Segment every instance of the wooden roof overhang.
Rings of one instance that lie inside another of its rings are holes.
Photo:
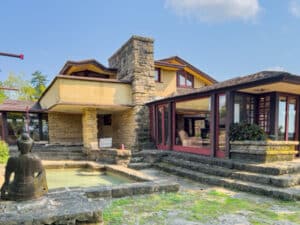
[[[166,64],[171,66],[171,65],[175,67],[176,66],[180,66],[189,73],[199,78],[203,81],[208,84],[213,84],[217,83],[217,81],[209,75],[201,70],[192,65],[180,57],[178,56],[173,56],[171,57],[155,61],[155,63],[166,63]]]
[[[112,68],[108,68],[103,65],[94,59],[87,59],[89,60],[75,61],[67,61],[59,73],[60,74],[66,75],[70,75],[71,73],[86,70],[90,70],[101,74],[110,75],[116,75],[117,71],[117,69]]]
[[[27,113],[25,112],[34,113],[42,113],[46,112],[45,110],[41,109],[40,105],[36,102],[27,101],[19,100],[5,100],[4,102],[0,104],[0,112],[14,112]]]
[[[111,113],[124,111],[132,108],[134,106],[132,105],[127,105],[121,104],[117,105],[115,104],[111,105],[99,104],[92,104],[81,102],[83,103],[73,102],[62,102],[55,104],[48,109],[49,112],[60,112],[74,114],[78,114],[82,113],[83,109],[86,108],[91,108],[96,109],[98,115],[99,114],[111,114]]]
[[[230,91],[237,91],[252,94],[259,94],[273,92],[278,92],[291,93],[300,95],[300,76],[295,75],[285,72],[263,71],[258,73],[242,77],[232,79],[209,86],[201,88],[192,93],[180,95],[164,98],[149,102],[146,104],[149,105],[158,104],[176,101],[186,100],[199,97],[209,96],[213,94],[224,93]]]

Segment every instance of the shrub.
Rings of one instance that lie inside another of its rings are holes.
[[[239,123],[234,123],[236,124],[232,124],[230,128],[230,133],[229,135],[230,141],[243,141],[247,140],[252,141],[263,141],[267,139],[267,136],[263,129],[258,126],[257,124]]]
[[[0,141],[0,164],[3,164],[7,162],[9,155],[9,150],[8,146],[4,141]]]

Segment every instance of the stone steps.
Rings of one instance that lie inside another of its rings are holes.
[[[206,164],[190,161],[185,160],[172,157],[165,157],[162,161],[169,164],[179,167],[199,172],[211,175],[245,181],[269,185],[277,187],[288,187],[295,186],[300,184],[300,174],[291,174],[293,175],[288,174],[273,176],[275,175],[268,175],[256,173],[245,171],[240,171],[235,169],[231,169],[224,167]]]
[[[181,176],[189,178],[193,180],[212,185],[220,186],[224,187],[252,193],[264,195],[285,200],[300,200],[300,185],[296,186],[287,188],[271,187],[266,185],[254,183],[255,182],[249,182],[238,180],[232,178],[228,178],[212,175],[210,175],[196,171],[191,170],[180,167],[167,163],[162,162],[155,165],[158,169]]]
[[[292,162],[282,162],[263,164],[252,164],[236,161],[226,159],[214,158],[193,154],[184,153],[171,151],[164,151],[168,158],[171,157],[175,158],[177,160],[179,159],[197,163],[207,164],[207,165],[223,167],[223,168],[239,170],[267,175],[279,175],[296,173],[300,173],[300,160]],[[139,154],[147,154],[144,151]],[[157,153],[160,154],[162,153]]]
[[[140,170],[145,169],[152,167],[152,164],[150,163],[144,163],[140,162],[138,163],[132,163],[128,164],[128,167],[132,169]]]

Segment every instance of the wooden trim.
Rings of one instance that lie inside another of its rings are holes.
[[[211,86],[204,87],[202,88],[198,91],[197,92],[180,95],[157,100],[147,103],[147,105],[156,104],[160,104],[163,102],[167,102],[173,100],[181,100],[190,99],[191,97],[195,97],[195,98],[207,95],[224,93],[226,91],[236,91],[240,89],[250,88],[250,87],[267,84],[272,83],[280,82],[283,81],[284,75],[285,74],[280,74],[278,75],[270,78],[270,77],[259,80],[251,81],[243,83],[226,86],[224,86],[218,87],[218,83]],[[265,93],[268,94],[270,93]]]
[[[154,62],[155,67],[160,67],[158,66],[165,67],[166,67],[178,69],[182,69],[186,66],[171,63],[160,61],[158,60]]]
[[[8,113],[4,112],[2,114],[2,130],[3,140],[7,142],[8,130],[7,118],[7,114]]]
[[[219,149],[220,138],[219,134],[220,130],[219,125],[220,118],[219,107],[220,101],[219,101],[221,96],[225,96],[225,104],[227,108],[227,98],[226,93],[221,93],[216,95],[216,141],[215,156],[217,157],[224,158],[226,155],[226,139],[225,140],[225,147],[224,151]],[[228,135],[227,130],[227,120],[225,123],[226,134],[226,138],[227,138]],[[226,107],[226,109],[226,118],[228,111]]]
[[[210,156],[213,157],[215,156],[216,144],[216,120],[217,116],[216,109],[216,95],[214,94],[212,95],[211,96],[211,104],[210,121],[210,133],[211,145]]]
[[[174,60],[180,63],[185,66],[190,68],[191,70],[200,75],[212,83],[217,83],[217,81],[213,78],[204,72],[192,65],[183,59],[177,56],[171,56],[173,57],[165,58],[158,61],[166,61],[168,62],[170,60]]]
[[[279,96],[281,96],[277,93],[275,93],[275,100],[274,98],[275,103],[274,106],[275,104],[274,119],[274,134],[275,140],[278,140],[279,134],[278,136],[278,131],[279,125],[278,127],[279,113]]]
[[[113,68],[108,68],[103,65],[94,59],[87,59],[89,60],[75,61],[67,61],[59,73],[62,74],[63,74],[67,73],[71,66],[75,66],[82,65],[90,64],[95,66],[108,73],[112,75],[115,75],[117,73],[117,69]]]
[[[72,106],[91,107],[97,108],[102,107],[120,107],[131,108],[135,106],[131,105],[115,104],[110,105],[94,104],[81,103],[69,102],[59,102],[61,103],[57,103],[51,106],[48,110],[48,111],[52,110],[55,106],[63,105]]]
[[[233,122],[234,104],[234,95],[232,91],[227,91],[225,95],[226,99],[226,120],[225,124],[226,134],[225,154],[224,157],[229,158],[230,158],[230,139],[229,135],[230,131],[230,127]]]
[[[288,115],[289,107],[289,99],[286,95],[285,98],[286,102],[285,115],[285,138],[286,142],[288,140],[288,136],[289,122],[289,113]]]
[[[177,87],[180,88],[194,88],[194,76],[183,70],[178,70],[180,71],[177,71],[176,75],[176,79]],[[183,75],[185,79],[185,85],[180,85],[180,78],[179,80],[180,75]],[[191,78],[191,80],[190,80],[192,84],[192,86],[187,86],[187,82],[188,78]]]
[[[270,118],[269,131],[270,135],[274,135],[275,138],[276,136],[276,127],[278,127],[278,124],[276,122],[277,118],[276,120],[276,110],[277,112],[276,108],[277,104],[276,103],[277,97],[276,93],[271,93],[270,96],[270,112],[274,112],[272,113],[270,113]]]

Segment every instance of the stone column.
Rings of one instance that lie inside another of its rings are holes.
[[[83,110],[82,119],[82,126],[83,144],[84,146],[87,151],[93,149],[98,149],[98,144],[97,135],[98,131],[97,126],[97,114],[96,109],[88,108],[87,108]]]
[[[123,143],[130,143],[128,147],[134,150],[138,150],[143,149],[146,144],[150,141],[149,124],[149,112],[148,107],[144,104],[153,99],[155,95],[154,66],[153,45],[154,39],[137,36],[132,36],[109,60],[109,66],[113,68],[117,68],[118,70],[117,78],[120,80],[132,81],[132,100],[134,108],[123,117],[127,121],[118,121],[127,125],[125,126],[130,128],[130,132],[124,132],[124,128],[120,127],[120,132],[122,136]]]

